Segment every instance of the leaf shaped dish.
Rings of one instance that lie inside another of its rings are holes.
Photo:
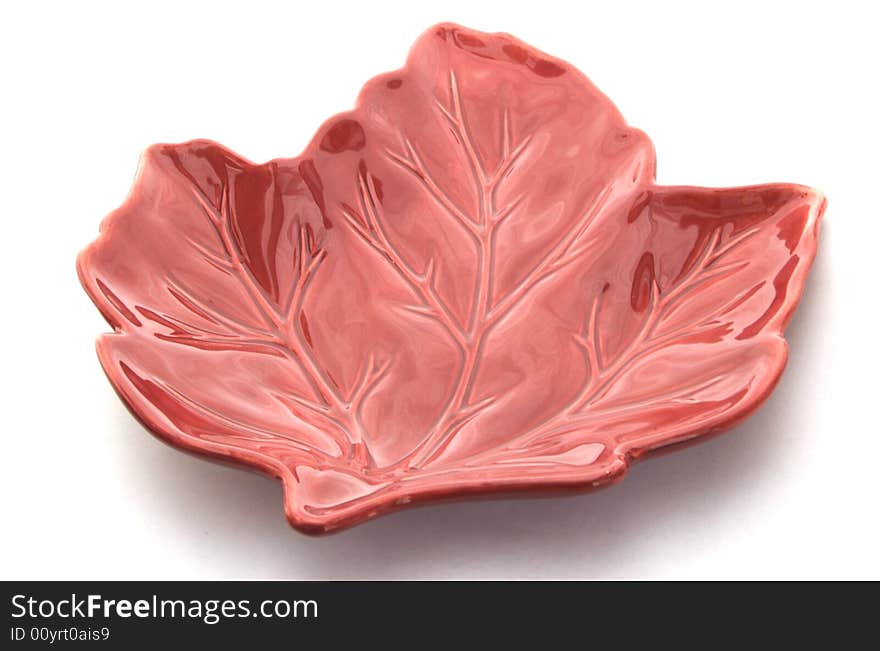
[[[287,517],[302,532],[322,533],[354,524],[411,502],[473,494],[542,489],[587,489],[614,482],[643,454],[732,426],[757,407],[774,387],[787,357],[782,331],[797,304],[815,249],[824,200],[818,191],[786,183],[727,189],[655,186],[655,157],[648,137],[627,125],[617,110],[579,71],[505,34],[486,34],[444,23],[427,31],[415,44],[404,69],[373,78],[361,92],[356,109],[327,121],[301,156],[256,165],[209,141],[153,146],[144,154],[131,196],[102,223],[102,235],[78,257],[79,279],[115,332],[100,336],[96,348],[107,375],[132,412],[160,438],[183,449],[261,469],[283,480]]]

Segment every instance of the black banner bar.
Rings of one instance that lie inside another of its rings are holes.
[[[498,640],[516,638],[525,633],[584,643],[597,635],[627,638],[638,632],[674,633],[678,642],[710,627],[728,641],[749,638],[749,632],[774,630],[794,622],[789,631],[803,629],[805,623],[828,621],[834,609],[852,601],[839,585],[823,584],[821,592],[795,584],[521,583],[346,582],[11,582],[5,583],[7,624],[2,648],[36,645],[62,648],[77,641],[101,648],[130,648],[135,644],[197,642],[225,647],[284,641],[301,647],[307,642],[335,645],[356,643],[360,647],[417,647],[428,641],[459,640],[463,634],[477,631]],[[842,611],[856,623],[859,606]]]

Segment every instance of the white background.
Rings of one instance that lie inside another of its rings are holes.
[[[378,2],[177,2],[3,3],[0,13],[0,178],[2,182],[2,437],[0,578],[880,578],[878,510],[878,217],[878,19],[866,13],[870,3],[703,3],[410,1],[396,6]],[[95,237],[100,219],[124,200],[141,150],[153,142],[209,137],[256,161],[299,153],[322,120],[350,106],[366,78],[401,65],[411,43],[425,28],[445,19],[486,31],[507,31],[582,68],[657,145],[659,183],[723,186],[782,180],[819,187],[830,198],[818,257],[799,310],[789,329],[791,361],[775,394],[747,423],[713,441],[636,466],[622,484],[592,495],[544,500],[509,500],[450,504],[400,512],[321,540],[290,530],[282,514],[280,485],[262,476],[219,466],[173,451],[146,433],[129,415],[101,373],[92,342],[107,327],[78,284],[73,264],[77,251]]]

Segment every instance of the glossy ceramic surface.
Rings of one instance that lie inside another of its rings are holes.
[[[296,529],[316,533],[345,527],[411,502],[470,494],[543,489],[588,489],[615,481],[643,454],[732,426],[758,406],[776,383],[787,356],[782,332],[795,307],[814,253],[824,198],[812,188],[783,184],[724,189],[655,186],[653,147],[581,73],[511,37],[440,24],[418,39],[404,68],[372,79],[361,92],[356,109],[327,121],[301,156],[256,165],[209,141],[154,146],[145,153],[132,194],[103,224],[100,237],[78,257],[82,285],[115,330],[97,341],[100,360],[113,385],[136,416],[159,437],[184,449],[258,468],[284,481],[287,517]]]

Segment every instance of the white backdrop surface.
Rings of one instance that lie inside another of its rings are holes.
[[[880,578],[877,387],[878,146],[877,22],[864,3],[498,2],[326,2],[5,3],[0,11],[3,244],[3,369],[1,578]],[[127,194],[140,152],[150,144],[208,137],[255,161],[298,154],[322,120],[351,106],[361,85],[371,76],[400,66],[412,41],[428,26],[446,19],[486,31],[506,31],[581,68],[657,146],[659,183],[721,186],[783,181],[813,185],[829,197],[820,248],[801,306],[789,329],[790,362],[774,395],[748,422],[712,441],[635,466],[624,483],[592,495],[540,500],[502,500],[439,505],[401,512],[324,539],[305,538],[288,527],[283,516],[280,486],[268,478],[180,454],[149,436],[120,403],[96,362],[92,341],[107,327],[77,283],[74,255],[97,234],[98,223]]]

